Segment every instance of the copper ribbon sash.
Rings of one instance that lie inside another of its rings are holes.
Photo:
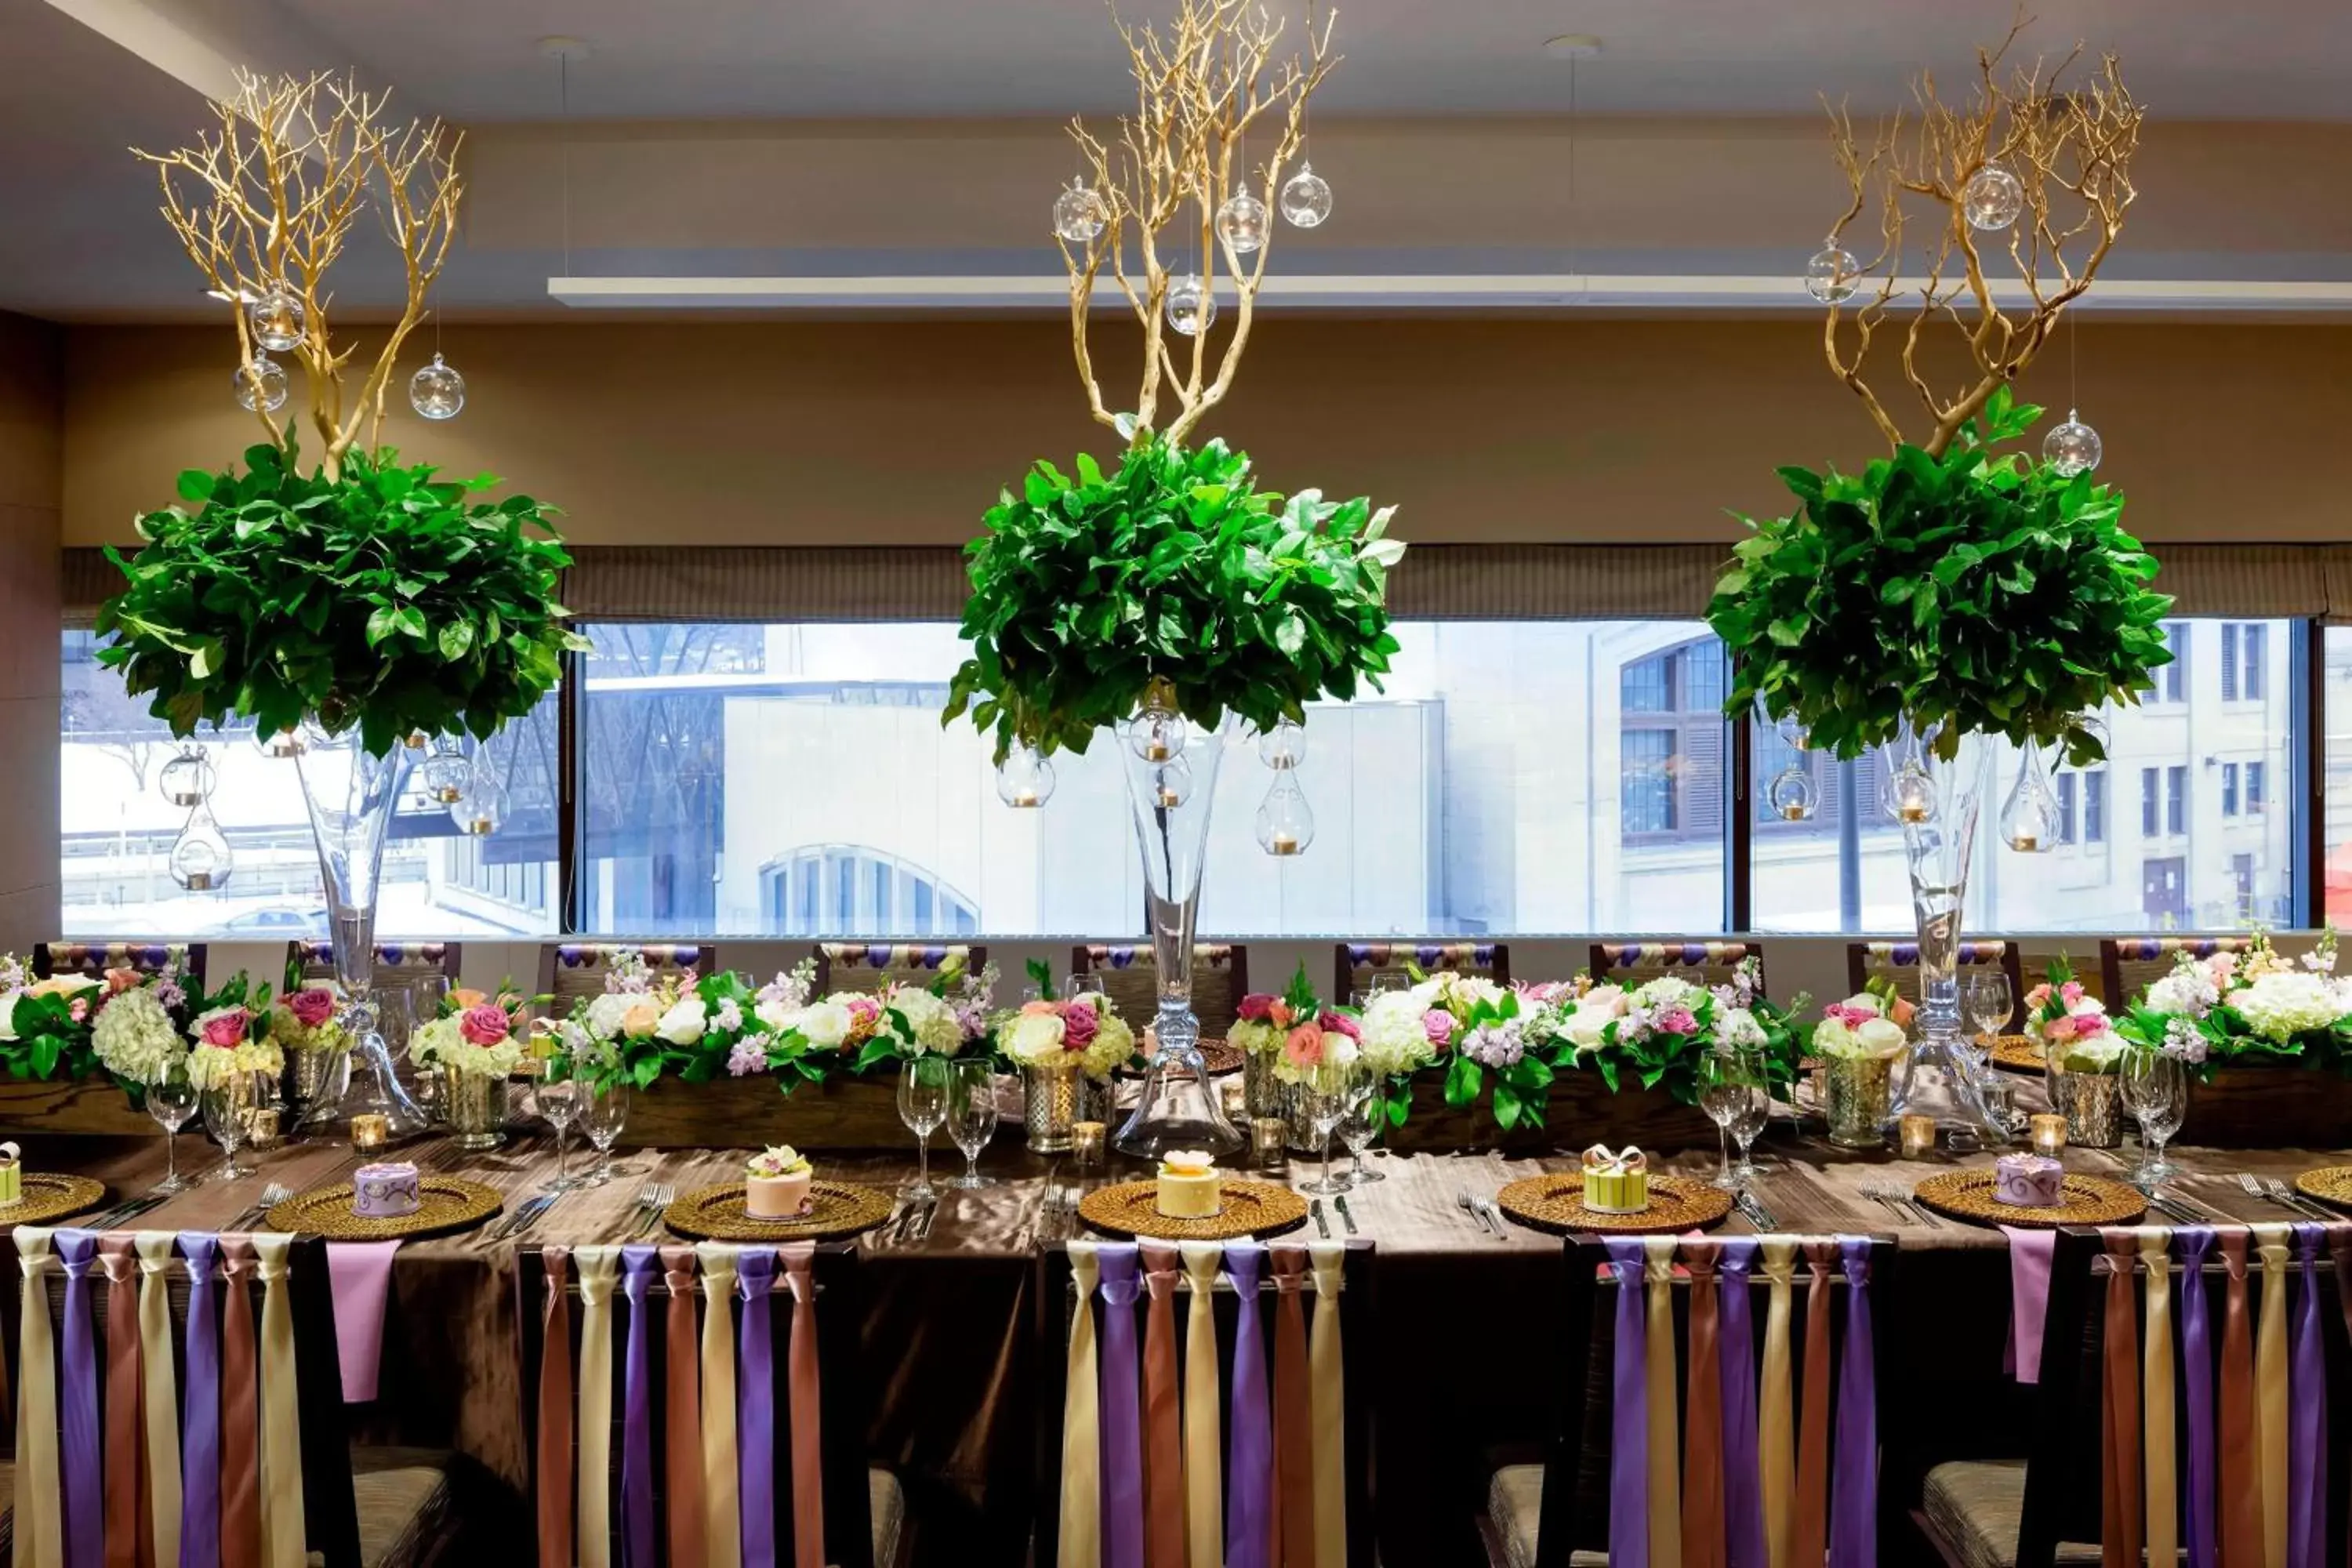
[[[2109,1568],[2139,1568],[2142,1553],[2141,1448],[2137,1328],[2134,1307],[2132,1262],[2137,1252],[2137,1239],[2128,1228],[2105,1227],[2100,1232],[2111,1266],[2105,1302],[2105,1352],[2102,1406],[2102,1561]]]
[[[698,1339],[695,1253],[691,1246],[673,1245],[659,1248],[667,1299],[665,1324],[665,1356],[667,1381],[665,1414],[665,1479],[669,1561],[679,1568],[702,1568],[705,1562],[705,1507],[700,1448],[702,1423],[698,1375]]]
[[[1276,1481],[1271,1561],[1281,1568],[1314,1568],[1313,1451],[1318,1435],[1314,1429],[1302,1289],[1306,1282],[1307,1256],[1303,1247],[1286,1243],[1269,1247],[1269,1262],[1277,1293],[1275,1379]]]
[[[821,1384],[815,1310],[817,1292],[813,1275],[814,1243],[803,1241],[781,1244],[776,1253],[794,1303],[787,1346],[795,1568],[825,1568],[824,1545]]]
[[[1148,1568],[1186,1568],[1186,1535],[1184,1456],[1173,1296],[1180,1275],[1179,1248],[1166,1242],[1144,1241],[1139,1248],[1148,1299],[1144,1358],[1144,1439],[1145,1563]]]
[[[97,1261],[106,1280],[103,1434],[103,1553],[106,1568],[138,1568],[142,1546],[152,1563],[152,1544],[145,1529],[141,1462],[142,1451],[142,1370],[135,1294],[132,1287],[137,1266],[131,1237],[114,1232],[99,1237]]]
[[[257,1268],[257,1256],[250,1237],[235,1235],[221,1237],[222,1262],[226,1281],[222,1316],[221,1516],[221,1562],[224,1566],[263,1563],[263,1533],[260,1487],[260,1422],[257,1332],[248,1282]]]
[[[1840,1249],[1834,1240],[1805,1240],[1801,1245],[1809,1270],[1807,1312],[1800,1416],[1797,1485],[1790,1531],[1792,1561],[1802,1568],[1825,1561],[1828,1537],[1829,1476],[1832,1429],[1831,1394],[1832,1366],[1832,1275],[1840,1266]]]
[[[570,1247],[560,1244],[542,1248],[545,1291],[536,1445],[536,1504],[540,1568],[571,1568],[573,1560],[572,1444],[573,1400],[569,1297],[567,1291]]]
[[[2219,1231],[2218,1239],[2226,1272],[2221,1362],[2219,1372],[2221,1435],[2220,1506],[2221,1563],[2224,1568],[2261,1568],[2263,1558],[2254,1408],[2254,1365],[2247,1287],[2250,1233],[2240,1228]]]
[[[1681,1243],[1681,1257],[1690,1277],[1687,1405],[1681,1528],[1683,1568],[1725,1568],[1726,1545],[1723,1508],[1723,1439],[1717,1292],[1715,1273],[1718,1247],[1711,1242],[1687,1240]]]

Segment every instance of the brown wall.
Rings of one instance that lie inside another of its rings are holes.
[[[387,439],[465,473],[487,468],[562,505],[579,542],[774,543],[961,542],[997,491],[1035,457],[1116,445],[1085,419],[1061,321],[805,322],[690,321],[450,327],[444,348],[469,381],[470,405],[456,422],[426,431],[396,394]],[[1233,401],[1209,425],[1254,453],[1276,487],[1308,484],[1400,503],[1399,534],[1428,541],[1710,541],[1736,533],[1724,510],[1777,505],[1777,464],[1866,461],[1882,448],[1853,398],[1828,377],[1812,322],[1601,319],[1339,320],[1291,316],[1262,320]],[[2332,454],[2352,416],[2352,325],[2093,321],[2082,331],[2080,403],[2106,440],[2106,473],[2132,495],[2129,521],[2151,540],[2342,539],[2348,526]],[[224,328],[72,328],[66,373],[65,540],[77,545],[128,538],[137,511],[169,501],[177,468],[230,458],[257,430],[230,400],[231,341]],[[2063,408],[2067,388],[2063,340],[2025,390]],[[1107,396],[1118,407],[1123,371],[1105,368]],[[1127,340],[1104,329],[1106,358]]]
[[[58,822],[57,749],[50,738],[58,726],[59,546],[63,438],[61,361],[63,335],[56,327],[0,312],[0,952],[27,952],[31,945],[58,933],[59,885],[55,826]]]

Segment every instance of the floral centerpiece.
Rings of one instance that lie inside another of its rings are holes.
[[[1790,1011],[1772,1004],[1760,992],[1760,963],[1751,956],[1738,963],[1726,981],[1710,988],[1675,975],[1660,976],[1631,989],[1612,983],[1593,984],[1587,978],[1520,989],[1531,1010],[1525,1031],[1540,1045],[1553,1073],[1574,1070],[1596,1071],[1613,1094],[1630,1082],[1644,1089],[1664,1088],[1678,1104],[1695,1104],[1698,1099],[1700,1058],[1719,1043],[1762,1049],[1769,1079],[1777,1089],[1792,1079],[1798,1046]],[[1540,1101],[1530,1108],[1540,1125],[1544,1107]]]
[[[2045,1058],[2071,1073],[2114,1073],[2130,1043],[2116,1031],[2103,1001],[2073,977],[2071,963],[2063,954],[2051,961],[2045,980],[2030,989],[2023,999],[2025,1034],[2042,1046]]]
[[[196,999],[194,1015],[188,1026],[189,1046],[184,1065],[189,1080],[201,1091],[223,1087],[238,1075],[254,1075],[276,1080],[286,1066],[282,1047],[271,1035],[273,1016],[270,987],[266,982],[257,986],[240,973],[210,995]]]
[[[34,981],[22,959],[0,953],[0,1061],[11,1078],[78,1081],[106,1073],[138,1103],[146,1085],[169,1075],[185,1057],[189,997],[176,964],[149,974],[126,967],[109,970],[101,980],[74,972]]]
[[[1077,988],[1057,997],[1046,964],[1034,960],[1027,967],[1038,994],[994,1021],[993,1036],[999,1056],[1022,1074],[1024,1127],[1029,1148],[1037,1152],[1057,1153],[1072,1147],[1074,1126],[1081,1121],[1107,1119],[1112,1100],[1109,1086],[1113,1073],[1134,1058],[1138,1047],[1133,1029],[1119,1016],[1107,994]]]
[[[1283,1087],[1298,1083],[1329,1060],[1334,1063],[1354,1060],[1360,1050],[1361,1022],[1351,1011],[1324,1006],[1318,995],[1302,961],[1283,994],[1246,994],[1236,1005],[1236,1022],[1227,1030],[1227,1044],[1244,1052],[1245,1104],[1252,1118],[1285,1115]]]
[[[2332,927],[2299,963],[2289,963],[2259,931],[2244,953],[2217,952],[2201,961],[2183,952],[2170,973],[2158,978],[2116,1022],[2117,1034],[2137,1047],[2171,1051],[2208,1080],[2223,1067],[2305,1066],[2352,1077],[2352,982],[2335,973],[2338,945]]]
[[[409,1044],[409,1058],[418,1066],[501,1079],[514,1073],[532,1053],[528,1009],[538,999],[524,996],[509,986],[493,995],[472,988],[454,988],[442,998],[435,1017],[414,1029]]]
[[[285,992],[272,1006],[269,1036],[288,1049],[299,1051],[331,1051],[341,1046],[346,1037],[337,1016],[341,1002],[331,986],[316,984]]]
[[[1876,1148],[1883,1143],[1885,1127],[1894,1110],[1895,1064],[1910,1045],[1906,1026],[1916,1015],[1914,1005],[1895,992],[1890,983],[1880,977],[1863,992],[1826,1006],[1811,1035],[1811,1051],[1821,1067],[1822,1106],[1831,1142],[1843,1148]]]

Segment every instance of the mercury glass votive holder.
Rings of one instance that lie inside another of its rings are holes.
[[[2067,1119],[2063,1113],[2036,1113],[2030,1118],[2030,1142],[2033,1152],[2043,1157],[2057,1158],[2067,1145]]]
[[[1071,1146],[1076,1169],[1090,1172],[1100,1171],[1105,1166],[1107,1147],[1107,1123],[1097,1121],[1081,1121],[1073,1123],[1071,1129]]]
[[[1281,1172],[1286,1168],[1287,1158],[1286,1146],[1289,1123],[1282,1117],[1258,1117],[1250,1121],[1254,1162],[1262,1171]]]
[[[1898,1119],[1899,1145],[1902,1157],[1916,1159],[1931,1154],[1936,1148],[1937,1130],[1934,1116],[1920,1114],[1905,1114]]]
[[[389,1142],[389,1120],[382,1113],[362,1112],[352,1115],[350,1124],[352,1147],[356,1152],[372,1152],[382,1150]]]

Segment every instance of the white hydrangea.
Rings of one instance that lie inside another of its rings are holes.
[[[2327,1027],[2343,1015],[2342,1001],[2336,987],[2326,977],[2307,972],[2274,971],[2263,974],[2231,995],[2231,1003],[2254,1032],[2277,1044],[2286,1044],[2298,1033]]]
[[[1424,1016],[1436,1004],[1436,984],[1431,981],[1407,990],[1384,992],[1372,998],[1361,1016],[1360,1054],[1377,1076],[1384,1078],[1412,1070],[1435,1059],[1436,1050],[1424,1024]]]
[[[926,990],[910,987],[898,991],[888,1005],[904,1018],[912,1037],[910,1046],[919,1054],[953,1056],[962,1047],[962,1029],[954,1009],[946,1001]]]
[[[641,999],[637,994],[623,992],[606,992],[592,998],[585,1012],[588,1029],[600,1039],[612,1040],[621,1036],[625,1016]]]
[[[1735,1007],[1717,1015],[1717,1033],[1720,1042],[1726,1046],[1739,1048],[1760,1048],[1768,1044],[1767,1033],[1749,1009]]]
[[[1129,1026],[1108,1007],[1098,1005],[1097,1029],[1095,1037],[1082,1054],[1086,1073],[1098,1080],[1107,1080],[1115,1069],[1131,1058],[1136,1050],[1135,1037]]]
[[[159,1081],[184,1058],[188,1048],[161,1002],[149,987],[140,986],[119,994],[100,1011],[92,1034],[92,1043],[99,1059],[110,1071],[125,1079],[143,1085]]]
[[[2200,969],[2188,965],[2160,978],[2149,985],[2143,1001],[2146,1008],[2156,1013],[2194,1018],[2202,1017],[2218,1001],[2218,991],[2210,980]]]
[[[1646,983],[1636,988],[1632,994],[1630,1005],[1653,1012],[1674,1007],[1680,1007],[1695,1011],[1709,994],[1703,987],[1677,977],[1664,976]]]

